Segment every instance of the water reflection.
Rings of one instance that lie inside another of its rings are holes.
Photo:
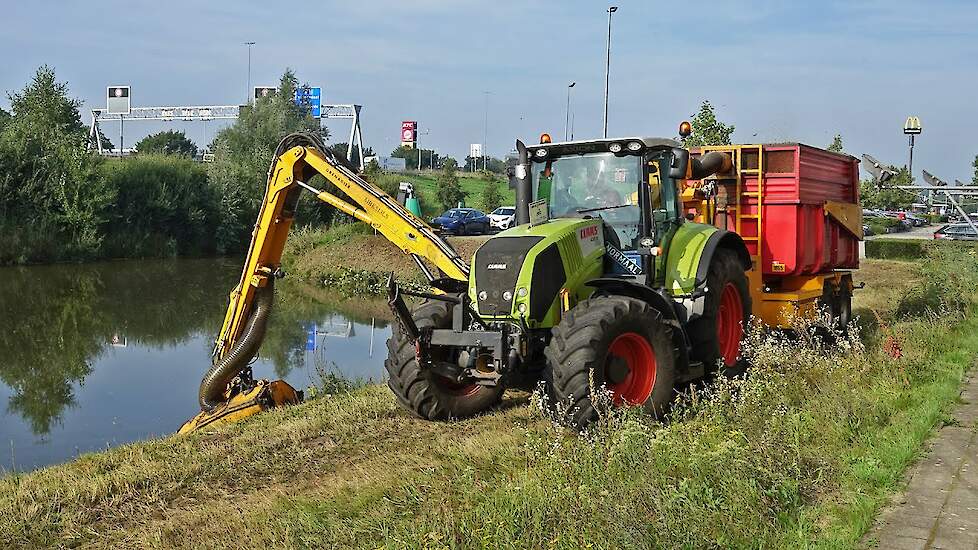
[[[11,448],[2,452],[2,468],[22,470],[67,459],[76,453],[170,432],[196,411],[196,387],[206,367],[213,338],[220,327],[229,291],[241,268],[237,260],[198,260],[140,261],[83,265],[38,266],[0,269],[6,284],[0,287],[0,310],[4,316],[0,339],[0,401],[7,401],[0,427],[0,443]],[[284,378],[300,389],[318,380],[317,370],[336,369],[342,376],[375,380],[380,378],[388,328],[383,306],[369,302],[340,300],[320,289],[287,283],[280,286],[275,311],[255,371],[256,376]]]

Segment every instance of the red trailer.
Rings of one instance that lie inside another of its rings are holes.
[[[820,305],[827,307],[840,322],[847,322],[851,313],[852,271],[859,266],[859,242],[862,238],[862,221],[858,195],[859,175],[857,158],[798,143],[716,146],[694,150],[694,155],[716,150],[728,153],[733,161],[732,170],[701,181],[691,181],[684,193],[685,207],[696,220],[736,232],[741,235],[753,257],[754,266],[749,275],[755,315],[771,326],[790,326],[793,316],[814,314]]]

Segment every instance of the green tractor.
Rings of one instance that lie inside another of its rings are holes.
[[[581,430],[597,418],[603,391],[615,405],[639,407],[660,416],[672,401],[676,385],[718,371],[733,375],[743,368],[739,347],[752,309],[746,273],[753,264],[743,240],[735,233],[689,221],[684,214],[681,192],[686,179],[700,179],[730,168],[729,156],[712,152],[695,159],[675,140],[652,138],[627,138],[528,145],[517,142],[519,157],[510,177],[517,194],[517,225],[490,238],[475,252],[468,281],[436,279],[437,294],[406,292],[390,282],[390,304],[398,322],[388,343],[389,385],[402,405],[424,419],[460,418],[479,413],[499,402],[506,387],[532,388],[544,380],[553,407],[567,424]],[[404,294],[425,298],[412,312],[402,299]]]

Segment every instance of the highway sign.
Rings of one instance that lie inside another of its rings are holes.
[[[321,118],[321,87],[310,87],[308,88],[300,88],[296,90],[295,100],[297,105],[304,105],[310,107],[311,116],[315,118]]]
[[[106,112],[112,114],[119,114],[126,115],[130,114],[131,107],[130,102],[130,88],[127,84],[126,86],[108,86],[106,100]]]

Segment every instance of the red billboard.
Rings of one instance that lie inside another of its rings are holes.
[[[417,121],[402,121],[401,136],[401,141],[402,145],[407,145],[413,147],[417,139]]]

